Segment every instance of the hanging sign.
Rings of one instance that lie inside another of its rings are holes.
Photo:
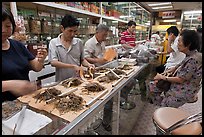
[[[175,11],[168,11],[166,12],[162,12],[162,18],[164,19],[171,18],[175,18]]]

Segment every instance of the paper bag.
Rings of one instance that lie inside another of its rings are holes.
[[[103,56],[104,59],[108,61],[112,61],[117,55],[117,52],[112,48],[110,48],[106,50]]]

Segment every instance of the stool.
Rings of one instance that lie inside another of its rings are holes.
[[[192,115],[190,115],[186,112],[178,108],[168,107],[161,107],[163,108],[158,108],[153,114],[153,118],[152,116],[153,122],[156,128],[157,134],[176,135],[201,135],[202,133],[202,128],[201,124],[202,118],[202,112]]]

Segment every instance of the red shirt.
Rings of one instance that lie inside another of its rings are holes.
[[[127,44],[133,47],[137,46],[136,45],[135,43],[136,39],[135,37],[135,33],[130,33],[127,29],[126,31],[121,33],[120,42],[120,44]]]

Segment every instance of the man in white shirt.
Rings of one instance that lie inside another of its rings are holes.
[[[176,26],[172,26],[167,29],[168,37],[167,54],[169,53],[169,58],[167,59],[166,64],[156,67],[156,70],[158,73],[162,73],[164,70],[169,69],[172,67],[173,67],[182,62],[186,55],[178,50],[178,45],[179,31]]]
[[[75,38],[75,36],[78,30],[79,22],[74,16],[66,14],[63,19],[62,19],[60,28],[61,28],[62,33],[58,35],[58,37],[51,39],[49,45],[49,50],[48,54],[49,60],[52,66],[56,68],[56,77],[55,81],[59,82],[69,78],[79,76],[79,72],[82,68],[81,65],[85,67],[95,67],[95,65],[91,64],[85,59],[84,54],[84,47],[81,39],[77,38]]]
[[[108,62],[107,60],[103,58],[105,51],[105,41],[108,35],[109,27],[103,24],[99,24],[96,29],[96,32],[94,36],[85,42],[84,49],[84,55],[86,59],[89,63],[93,63],[96,66],[100,66]],[[103,118],[102,124],[105,130],[109,131],[113,130],[112,129],[111,125],[112,117],[113,99],[110,99],[105,105],[104,107]]]
[[[103,56],[105,52],[105,41],[108,35],[109,28],[107,28],[109,27],[103,24],[99,24],[96,29],[96,34],[91,38],[85,42],[84,49],[84,54],[86,55],[84,55],[87,61],[96,65],[96,66],[100,66],[108,62],[108,61],[103,58]]]

